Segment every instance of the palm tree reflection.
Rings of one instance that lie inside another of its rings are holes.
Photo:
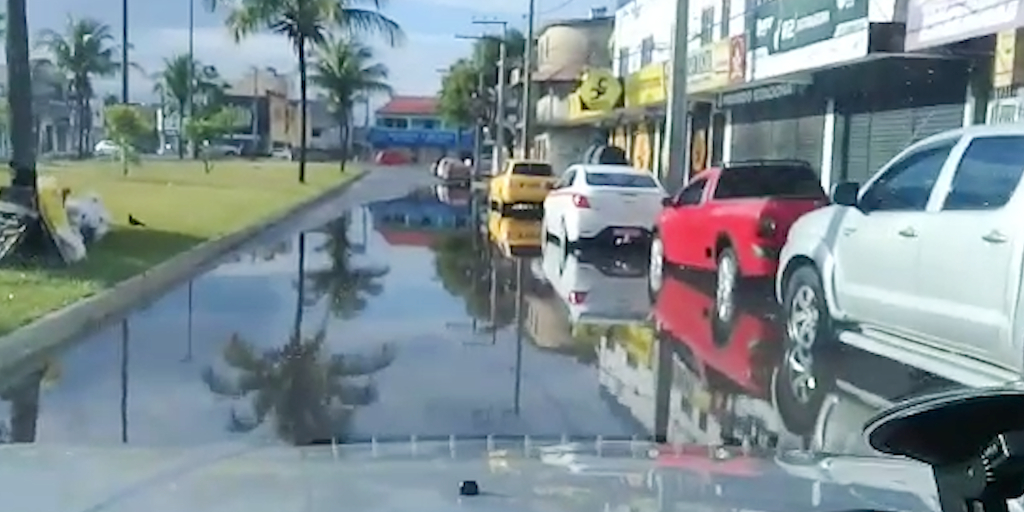
[[[307,271],[306,279],[301,280],[311,295],[307,305],[326,299],[330,310],[335,317],[348,319],[354,317],[365,308],[369,297],[377,296],[384,290],[380,279],[387,274],[390,269],[378,267],[357,267],[352,264],[351,259],[358,249],[349,240],[350,215],[346,214],[326,224],[319,231],[326,236],[326,241],[317,249],[328,255],[330,263],[326,268]]]
[[[282,347],[259,349],[236,332],[226,345],[223,353],[224,363],[234,371],[234,376],[221,375],[211,367],[204,369],[203,380],[213,394],[238,399],[249,398],[252,409],[246,413],[232,407],[228,427],[229,431],[239,433],[252,431],[273,415],[277,435],[286,442],[299,445],[330,439],[344,441],[355,408],[373,403],[377,397],[376,387],[370,377],[390,365],[395,354],[390,345],[383,346],[378,353],[370,355],[344,355],[328,353],[326,346],[328,324],[324,321],[312,337],[304,337],[302,333],[303,319],[307,302],[304,298],[306,286],[299,286],[297,292],[295,317],[290,340]],[[350,298],[360,298],[359,292],[367,290],[336,287],[325,288],[333,294],[331,304],[359,305]],[[298,283],[307,283],[305,264],[306,234],[299,234]],[[346,255],[346,266],[348,251],[342,250],[338,254]],[[335,243],[345,236],[342,230],[341,237],[335,237]],[[338,296],[349,297],[339,303]],[[351,313],[355,309],[343,309]]]
[[[226,377],[207,367],[203,377],[210,390],[220,396],[251,399],[251,411],[243,412],[236,408],[232,408],[228,427],[231,432],[248,432],[262,424],[272,415],[276,418],[275,431],[282,440],[299,445],[326,439],[344,440],[355,408],[373,403],[377,397],[376,387],[370,378],[359,383],[356,377],[367,377],[387,367],[394,360],[394,351],[387,344],[376,354],[368,356],[329,354],[325,348],[326,330],[320,330],[312,338],[302,339],[293,336],[285,346],[266,349],[262,352],[236,333],[224,349],[224,362],[238,373],[234,378]]]
[[[443,286],[448,293],[465,301],[467,314],[473,319],[486,320],[498,329],[511,325],[515,318],[515,296],[510,286],[505,286],[505,279],[496,272],[492,273],[487,251],[474,248],[474,233],[464,232],[443,235],[433,247],[435,271]],[[505,274],[509,270],[507,262],[501,270],[500,274]],[[492,280],[499,286],[492,287]]]

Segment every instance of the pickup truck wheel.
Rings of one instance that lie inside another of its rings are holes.
[[[719,253],[716,270],[714,314],[712,318],[712,336],[714,344],[719,347],[728,346],[734,321],[737,301],[736,292],[740,280],[738,260],[735,251],[731,248],[727,247]]]
[[[833,335],[831,318],[827,306],[820,275],[812,265],[806,265],[795,270],[785,284],[785,293],[783,307],[783,323],[785,327],[783,363],[772,377],[772,392],[774,404],[787,428],[798,435],[811,435],[824,398],[834,385],[834,379],[830,371],[828,353]]]
[[[650,250],[648,276],[648,294],[652,304],[656,302],[664,281],[665,266],[664,249],[660,234],[655,233],[652,238],[650,246]]]

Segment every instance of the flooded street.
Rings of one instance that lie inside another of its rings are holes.
[[[668,279],[654,303],[647,293],[644,251],[563,253],[556,243],[544,243],[537,219],[477,215],[467,190],[434,187],[424,171],[379,170],[355,186],[344,199],[304,221],[302,231],[260,241],[155,302],[29,369],[2,393],[0,416],[8,418],[1,434],[7,441],[81,445],[199,446],[230,441],[301,444],[332,439],[348,441],[489,436],[652,438],[683,442],[802,446],[837,452],[862,453],[859,426],[890,399],[945,384],[881,357],[845,348],[807,368],[792,364],[793,352],[785,349],[771,296],[760,288],[741,296],[725,322],[719,321],[706,276],[679,274]]]

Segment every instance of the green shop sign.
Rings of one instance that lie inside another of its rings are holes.
[[[868,0],[747,0],[748,28],[750,50],[755,52],[764,47],[769,55],[790,51],[834,38],[850,31],[863,29],[863,21],[868,15]]]

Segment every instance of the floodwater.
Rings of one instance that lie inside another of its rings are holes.
[[[197,446],[232,441],[299,444],[330,439],[353,442],[369,439],[505,436],[647,438],[704,443],[731,442],[812,447],[831,452],[863,453],[859,427],[890,399],[944,383],[878,356],[847,350],[805,375],[787,365],[773,303],[763,290],[741,299],[729,323],[714,322],[711,290],[701,275],[676,275],[653,301],[647,294],[644,254],[565,254],[542,239],[536,218],[503,219],[476,212],[469,191],[436,186],[418,169],[377,170],[337,202],[303,220],[299,229],[279,237],[265,237],[151,304],[29,368],[0,395],[1,438],[6,441],[85,445]]]

